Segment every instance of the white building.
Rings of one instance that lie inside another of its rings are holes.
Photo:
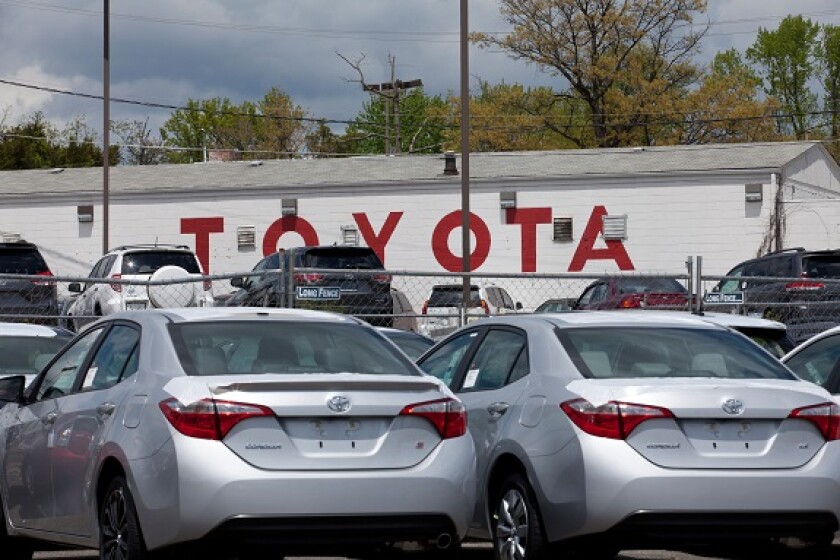
[[[473,214],[473,268],[481,272],[599,273],[622,270],[682,272],[688,255],[703,255],[705,274],[724,274],[734,264],[772,248],[797,246],[818,249],[840,247],[840,168],[819,143],[781,143],[471,154],[471,210]],[[460,271],[461,176],[444,174],[443,156],[367,157],[115,167],[110,169],[109,246],[153,242],[186,244],[194,248],[211,273],[248,271],[261,257],[279,247],[340,243],[357,238],[378,250],[388,268],[396,270]],[[55,274],[85,275],[103,251],[103,169],[0,171],[0,233],[16,234],[39,245]]]

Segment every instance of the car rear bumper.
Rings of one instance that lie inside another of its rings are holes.
[[[549,540],[554,541],[609,532],[627,540],[632,536],[636,545],[648,537],[650,541],[669,533],[692,535],[702,540],[711,540],[725,534],[723,520],[727,519],[747,530],[769,537],[799,537],[825,530],[836,531],[840,517],[840,471],[836,467],[840,458],[840,442],[827,443],[805,466],[789,469],[674,469],[657,467],[621,441],[601,439],[596,442],[584,442],[576,459],[559,454],[535,458],[533,465],[540,483],[541,507]]]
[[[443,532],[450,532],[455,540],[463,539],[474,508],[475,482],[475,461],[472,440],[466,436],[442,441],[421,463],[406,469],[271,471],[251,466],[219,442],[186,438],[175,435],[177,466],[170,474],[172,492],[160,492],[161,477],[135,478],[138,486],[136,499],[147,545],[152,549],[184,542],[211,539],[221,534],[237,533],[243,540],[281,543],[305,537],[288,534],[299,519],[309,519],[314,527],[328,528],[342,521],[365,525],[363,540],[372,540],[378,532],[395,540],[412,540],[420,534],[425,538],[435,539]],[[331,535],[309,528],[305,538],[315,544],[326,544]],[[132,469],[149,470],[154,457],[137,462]],[[384,521],[381,527],[372,522],[377,519]],[[147,490],[145,484],[155,485]]]

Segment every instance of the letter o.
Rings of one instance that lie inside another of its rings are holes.
[[[263,241],[263,256],[267,256],[277,251],[277,245],[280,238],[283,234],[290,232],[298,233],[303,239],[305,245],[319,245],[319,241],[317,233],[313,226],[306,220],[297,216],[285,216],[272,223],[266,231]]]
[[[434,230],[432,237],[432,250],[437,261],[444,269],[450,272],[463,272],[463,259],[450,251],[448,244],[448,240],[452,231],[462,226],[462,212],[458,210],[446,215],[440,220]],[[485,222],[479,216],[470,212],[470,229],[476,239],[476,245],[470,256],[470,265],[471,271],[476,271],[487,259],[491,245],[491,234]]]

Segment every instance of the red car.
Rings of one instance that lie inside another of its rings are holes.
[[[574,305],[574,309],[590,310],[645,308],[650,307],[669,309],[688,309],[689,295],[685,287],[674,279],[658,277],[615,277],[598,279],[587,287]]]

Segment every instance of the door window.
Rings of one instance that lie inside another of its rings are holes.
[[[607,284],[601,283],[596,285],[593,291],[591,299],[591,303],[595,303],[606,300],[607,295]]]
[[[108,334],[88,367],[81,388],[83,390],[95,390],[108,388],[133,375],[137,368],[137,359],[133,358],[138,353],[139,331],[126,325],[116,325]]]
[[[506,385],[512,377],[515,367],[517,379],[522,377],[528,372],[527,355],[524,361],[520,361],[520,357],[525,353],[527,339],[524,334],[512,331],[492,329],[481,343],[471,362],[468,372],[463,381],[461,391],[498,389]]]
[[[832,374],[840,360],[840,335],[835,335],[819,340],[790,358],[784,363],[801,378],[825,387],[829,382]]]
[[[97,328],[87,333],[73,343],[60,356],[45,373],[35,396],[36,400],[51,398],[62,396],[71,392],[79,373],[79,369],[84,362],[89,351],[103,330],[103,328]]]
[[[93,268],[89,274],[88,278],[90,279],[101,278],[107,262],[107,258],[101,258]],[[89,289],[94,283],[89,281],[85,283],[84,290]]]
[[[735,277],[731,279],[722,280],[718,285],[716,291],[724,293],[734,292],[740,290],[742,282],[739,278],[743,275],[744,269],[742,265],[731,270],[726,276]]]
[[[428,356],[422,363],[418,364],[426,373],[431,375],[440,379],[450,386],[458,370],[459,365],[474,341],[478,339],[479,331],[470,331],[459,336],[445,343],[433,353]]]

